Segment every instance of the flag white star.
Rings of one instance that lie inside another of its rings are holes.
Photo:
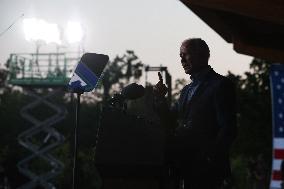
[[[282,76],[281,81],[281,83],[284,83],[284,78]]]
[[[277,76],[279,75],[279,72],[278,71],[274,71],[274,75]]]
[[[278,100],[279,105],[280,103],[281,105],[283,101],[280,97]]]
[[[279,127],[279,132],[283,132],[284,131],[283,127]]]
[[[278,114],[278,115],[281,120],[283,118],[283,114],[281,113]]]
[[[281,89],[281,85],[278,84],[276,87],[279,91]]]

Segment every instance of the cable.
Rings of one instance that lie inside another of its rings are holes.
[[[2,32],[0,33],[0,37],[6,33],[18,20],[24,16],[24,13],[22,14],[16,19],[14,21],[11,25]]]

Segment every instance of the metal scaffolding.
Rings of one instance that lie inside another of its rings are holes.
[[[70,78],[73,67],[78,63],[79,59],[77,53],[40,53],[41,54],[33,53],[30,54],[24,53],[20,54],[11,54],[7,62],[7,66],[9,69],[9,83],[15,85],[26,87],[55,87],[59,86],[64,87],[68,82]]]
[[[18,163],[18,168],[21,173],[31,180],[18,188],[21,189],[30,189],[40,187],[47,189],[55,189],[55,186],[51,183],[51,179],[55,178],[64,169],[64,164],[51,155],[52,150],[64,142],[64,136],[59,133],[53,126],[54,126],[65,118],[67,112],[66,108],[55,103],[50,100],[57,96],[65,90],[67,84],[70,79],[72,69],[79,60],[78,55],[72,57],[66,53],[46,53],[42,54],[11,54],[7,64],[9,68],[9,83],[13,85],[21,86],[26,94],[32,97],[32,101],[23,107],[20,112],[21,116],[31,124],[31,127],[19,134],[18,139],[19,144],[26,148],[31,153]],[[36,110],[36,108],[49,108],[53,115],[46,115],[44,119],[38,117],[37,113],[32,113],[32,110]],[[45,169],[41,170],[37,170],[32,166],[36,163],[44,165]],[[40,91],[45,91],[45,93]]]

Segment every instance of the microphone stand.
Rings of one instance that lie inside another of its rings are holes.
[[[80,109],[80,97],[82,93],[83,95],[83,91],[77,91],[75,92],[77,95],[76,112],[76,121],[74,129],[74,146],[73,163],[73,167],[72,184],[72,189],[78,189],[78,175],[77,160],[77,156],[78,136],[79,117]]]

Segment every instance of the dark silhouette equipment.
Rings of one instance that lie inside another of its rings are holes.
[[[145,92],[145,88],[141,85],[135,84],[137,83],[133,83],[128,85],[122,89],[121,93],[114,94],[114,96],[108,101],[109,103],[112,107],[116,107],[124,110],[124,112],[127,108],[126,100],[134,100],[139,98],[143,96]]]
[[[144,95],[144,87],[133,83],[122,89],[121,94],[116,94],[103,108],[101,115],[99,128],[97,132],[97,139],[95,157],[95,164],[104,182],[104,189],[113,188],[122,188],[124,184],[129,185],[133,184],[131,188],[136,188],[139,182],[143,185],[148,181],[160,189],[163,184],[163,179],[166,172],[164,165],[164,155],[165,133],[160,124],[154,121],[147,120],[146,118],[140,116],[127,113],[126,109],[127,107],[123,104],[125,101],[139,98]],[[109,180],[122,180],[123,183],[118,184],[114,186],[110,184]],[[114,102],[124,102],[115,104],[117,103]]]
[[[123,88],[121,92],[121,95],[125,97],[125,99],[133,100],[141,97],[144,95],[145,91],[144,87],[141,85],[135,84],[137,83],[133,83],[131,84],[130,84]]]
[[[84,92],[88,92],[93,90],[95,88],[98,81],[109,59],[110,58],[106,55],[91,53],[87,53],[82,56],[82,57],[76,68],[70,81],[68,87],[70,91],[77,94],[76,113],[76,121],[74,129],[74,147],[73,166],[72,189],[76,189],[78,188],[77,157],[78,135],[79,118],[80,108],[80,97]]]

